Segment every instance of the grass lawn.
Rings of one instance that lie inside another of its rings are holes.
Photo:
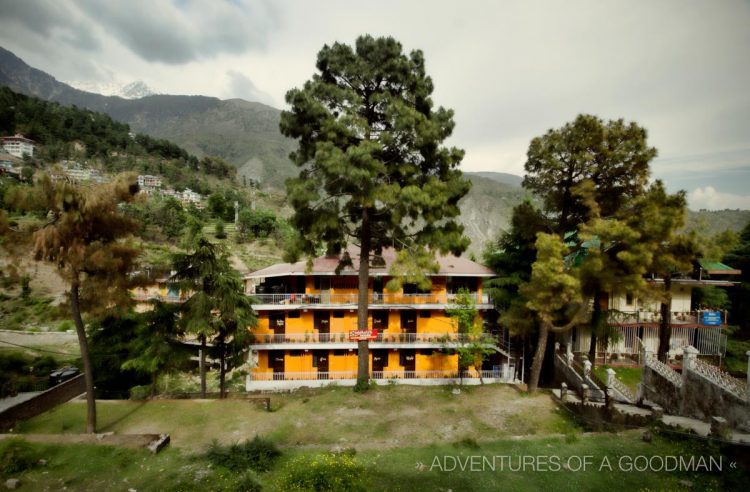
[[[362,395],[353,394],[351,388],[333,387],[315,390],[302,389],[290,394],[270,394],[272,412],[266,412],[256,405],[242,400],[154,400],[146,402],[100,400],[97,404],[98,431],[124,433],[169,433],[173,446],[195,450],[205,447],[214,439],[227,443],[250,438],[257,434],[269,437],[282,447],[307,446],[327,449],[336,446],[353,446],[359,449],[424,445],[468,439],[483,441],[510,436],[560,434],[572,432],[576,428],[562,413],[547,394],[541,393],[533,397],[526,396],[505,384],[480,387],[464,387],[459,395],[453,395],[451,386],[428,387],[388,386],[376,388]],[[79,433],[84,431],[85,401],[73,401],[21,424],[17,431],[24,433]]]
[[[146,451],[86,445],[31,444],[36,458],[47,462],[16,474],[0,474],[1,479],[16,477],[27,490],[246,490],[248,474],[266,490],[286,490],[292,470],[306,470],[332,450],[352,449],[363,490],[388,491],[436,490],[471,491],[511,490],[516,491],[683,490],[680,480],[690,480],[695,490],[736,490],[748,477],[728,468],[729,458],[724,458],[725,468],[721,474],[621,470],[636,457],[704,455],[719,459],[721,451],[715,444],[689,438],[673,439],[656,435],[651,443],[643,442],[640,431],[586,434],[543,392],[529,397],[504,384],[465,388],[456,396],[449,387],[382,386],[363,394],[354,394],[350,388],[331,387],[318,390],[300,390],[292,394],[270,395],[273,411],[267,412],[243,400],[98,401],[99,432],[136,433],[170,433],[173,444],[154,457]],[[241,473],[212,465],[203,454],[213,439],[229,444],[257,436],[265,436],[281,447],[282,455],[270,471]],[[76,400],[21,424],[16,433],[82,433],[86,405]]]
[[[685,472],[628,471],[627,466],[636,456],[697,455],[720,457],[720,452],[701,441],[674,441],[656,437],[652,443],[642,442],[639,431],[620,434],[599,434],[568,438],[544,438],[524,440],[496,440],[479,444],[438,444],[430,446],[409,446],[388,450],[369,450],[357,453],[355,457],[364,490],[383,491],[445,490],[464,491],[510,490],[515,491],[599,491],[603,490],[654,491],[684,490],[687,479],[695,490],[740,490],[743,478],[741,472],[729,470],[726,457],[722,473]],[[48,463],[9,476],[21,479],[22,490],[127,490],[131,488],[139,491],[216,490],[239,490],[240,473],[210,465],[204,457],[176,448],[169,448],[154,457],[146,451],[86,445],[54,445],[32,444],[35,455]],[[312,461],[321,451],[288,449],[270,471],[252,474],[264,490],[284,490],[283,480],[293,459]],[[455,463],[475,457],[475,463],[489,462],[493,456],[509,456],[514,470],[523,456],[532,457],[538,463],[557,459],[562,464],[570,464],[568,469],[542,471],[529,464],[525,470],[512,471],[497,464],[494,471],[487,465],[465,466],[462,472]],[[590,464],[584,468],[581,464],[585,456]],[[441,470],[437,462],[449,465]],[[605,457],[612,470],[603,465]]]
[[[637,385],[641,380],[642,369],[639,367],[624,367],[614,366],[613,368],[616,373],[616,377],[629,388],[635,394],[637,390]],[[606,369],[610,367],[609,365],[605,365],[601,366],[596,366],[593,370],[596,375],[601,381],[606,382],[607,378]]]

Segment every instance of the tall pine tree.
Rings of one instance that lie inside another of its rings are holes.
[[[464,151],[440,145],[454,131],[453,111],[434,106],[432,100],[433,82],[426,73],[423,53],[417,50],[405,55],[400,44],[392,38],[360,36],[353,47],[339,43],[324,46],[317,56],[317,73],[300,89],[292,89],[285,95],[291,110],[282,112],[280,126],[283,134],[298,140],[299,148],[290,157],[301,169],[299,177],[287,181],[288,196],[294,212],[291,222],[300,234],[288,260],[303,255],[314,257],[323,249],[336,254],[350,243],[358,244],[360,253],[358,276],[358,329],[367,329],[369,267],[371,258],[387,246],[401,250],[429,247],[431,251],[462,253],[470,241],[463,236],[463,228],[453,219],[459,215],[458,201],[468,192],[470,185],[458,168]],[[359,341],[358,388],[363,389],[369,378],[369,349],[367,341]]]

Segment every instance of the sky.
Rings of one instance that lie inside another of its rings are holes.
[[[580,113],[595,114],[601,118],[634,121],[648,130],[649,143],[660,151],[652,166],[652,177],[663,179],[670,191],[686,190],[691,209],[750,208],[750,2],[745,0],[699,1],[492,1],[340,0],[0,0],[0,44],[33,66],[63,81],[122,85],[140,79],[160,94],[194,94],[259,101],[283,110],[285,91],[300,86],[314,74],[316,54],[324,44],[339,42],[353,44],[358,35],[393,36],[408,50],[423,50],[427,69],[435,84],[434,103],[455,110],[456,128],[448,143],[465,149],[464,171],[495,171],[522,175],[529,140],[574,119]]]

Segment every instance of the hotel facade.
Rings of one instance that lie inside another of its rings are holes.
[[[352,385],[356,382],[357,362],[357,341],[353,332],[357,331],[358,274],[359,258],[358,251],[349,249],[352,265],[337,272],[340,256],[319,257],[313,260],[311,268],[306,262],[278,264],[250,273],[244,277],[246,293],[254,297],[259,323],[252,331],[253,339],[248,359],[247,390],[279,389],[332,384]],[[492,353],[481,367],[471,367],[459,375],[457,347],[468,342],[466,336],[459,335],[456,324],[446,313],[446,308],[455,307],[456,296],[461,289],[468,291],[479,313],[477,322],[484,323],[487,332],[495,309],[483,287],[484,280],[495,276],[491,270],[467,259],[453,256],[438,256],[439,271],[430,275],[430,290],[421,290],[414,284],[403,284],[397,292],[391,292],[385,287],[392,278],[388,273],[395,258],[395,251],[387,250],[371,261],[368,294],[369,307],[367,325],[370,332],[369,355],[370,378],[377,383],[448,384],[463,379],[464,383],[516,381],[516,364],[509,352],[502,332],[494,332],[494,341],[488,345]]]

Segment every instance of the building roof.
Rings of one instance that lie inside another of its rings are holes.
[[[1,141],[13,141],[18,140],[33,144],[37,143],[21,134],[16,133],[18,134],[16,134],[12,136],[6,136],[0,137]]]
[[[264,277],[288,276],[323,275],[336,275],[335,271],[339,263],[340,256],[321,256],[313,260],[312,267],[308,272],[306,260],[293,263],[280,263],[249,273],[244,279]],[[457,276],[490,277],[495,276],[494,272],[490,269],[466,258],[450,255],[446,256],[437,254],[436,258],[439,265],[439,271],[433,276]],[[393,248],[383,249],[382,256],[385,266],[370,267],[370,276],[385,276],[389,274],[389,270],[396,258],[396,252]],[[352,261],[352,266],[348,266],[341,270],[340,275],[357,275],[359,266],[359,248],[349,246],[347,250]]]
[[[737,275],[741,274],[741,270],[738,270],[731,267],[720,262],[703,260],[699,260],[700,267],[709,275]]]

